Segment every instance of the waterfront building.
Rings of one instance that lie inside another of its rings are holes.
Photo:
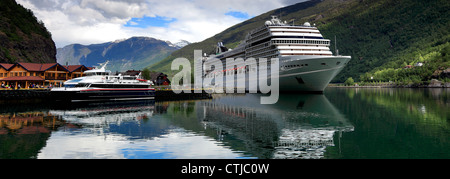
[[[64,66],[57,63],[47,63],[43,64],[35,63],[17,63],[13,64],[0,64],[0,84],[11,87],[12,86],[17,89],[20,85],[20,88],[36,88],[60,86],[63,82],[77,77],[83,76],[83,72],[90,69],[82,65],[74,65]]]
[[[63,66],[69,71],[68,76],[68,80],[71,79],[77,78],[78,77],[82,77],[84,73],[84,71],[90,70],[94,68],[83,66],[85,65],[69,65],[67,66]]]

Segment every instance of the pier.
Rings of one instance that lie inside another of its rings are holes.
[[[22,89],[18,90],[6,89],[0,89],[0,103],[19,102],[26,102],[43,101],[48,102],[52,100],[51,93],[50,89]],[[155,101],[166,101],[185,100],[204,99],[208,99],[212,98],[211,94],[205,92],[201,93],[183,93],[177,94],[173,92],[170,88],[156,88],[155,97]]]
[[[50,90],[48,89],[33,89],[21,90],[3,89],[5,90],[0,90],[0,99],[1,101],[20,100],[28,101],[29,100],[40,100],[45,99],[50,97]]]
[[[190,89],[192,93],[184,93],[184,92],[177,94],[169,87],[167,86],[155,86],[156,93],[155,94],[155,100],[158,101],[168,101],[185,100],[204,99],[211,99],[212,97],[212,95],[208,93],[207,93],[203,90],[202,89],[202,93],[194,93],[194,89]]]

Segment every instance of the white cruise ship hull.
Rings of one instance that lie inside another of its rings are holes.
[[[334,77],[344,68],[351,58],[350,56],[287,56],[283,57],[279,57],[279,90],[283,92],[308,93],[322,93]],[[258,76],[258,80],[249,80],[249,74],[245,73],[245,91],[250,91],[251,87],[257,87],[257,91],[260,91],[260,86],[259,81],[264,79],[268,80],[268,85],[271,85],[271,74],[267,76]],[[233,75],[234,81],[234,86],[237,90],[239,88],[237,84],[239,80],[244,80],[242,79],[238,79],[238,75],[231,73],[226,73],[223,77],[223,87],[226,88],[228,75]],[[239,66],[245,66],[245,64],[236,64]]]
[[[280,60],[279,83],[279,87],[280,91],[293,92],[323,92],[330,82],[345,66],[352,57],[346,56],[300,56],[289,56],[287,57],[281,57]]]

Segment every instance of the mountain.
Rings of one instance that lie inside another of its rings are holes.
[[[373,73],[377,70],[390,67],[397,68],[406,62],[408,64],[412,63],[419,54],[425,55],[434,52],[438,53],[448,45],[450,25],[448,9],[450,9],[450,1],[444,0],[379,0],[375,1],[367,0],[312,0],[273,10],[233,26],[216,35],[201,42],[188,45],[170,55],[158,63],[148,66],[150,70],[166,72],[170,76],[178,72],[169,70],[172,60],[179,57],[185,57],[192,61],[194,50],[201,49],[205,53],[211,53],[217,43],[221,41],[229,48],[233,48],[240,43],[248,32],[260,26],[273,15],[281,16],[282,20],[289,21],[293,18],[296,25],[306,22],[316,25],[325,38],[332,40],[330,49],[334,52],[336,42],[339,54],[352,56],[351,60],[347,66],[332,82],[344,82],[347,78],[352,77],[357,81],[368,73]],[[448,68],[445,63],[437,62],[436,68]]]
[[[172,44],[172,43],[148,37],[132,37],[132,38],[99,44],[84,45],[76,44],[69,45],[62,48],[58,48],[57,55],[58,63],[73,65],[82,64],[86,66],[98,66],[98,64],[109,60],[110,62],[107,68],[113,71],[142,70],[145,66],[158,62],[166,57],[171,53],[180,48]]]
[[[56,47],[50,33],[46,28],[43,23],[36,18],[31,10],[25,8],[13,0],[0,0],[0,63],[32,62],[35,63],[52,63],[56,62]]]
[[[182,48],[187,45],[191,44],[191,43],[185,40],[179,40],[181,41],[174,43],[169,42],[171,41],[166,41],[169,45],[170,46],[175,47],[179,49]]]

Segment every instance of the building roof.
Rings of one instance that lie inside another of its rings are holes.
[[[0,63],[0,67],[2,67],[7,70],[9,70],[13,65],[14,67],[14,64],[10,64]]]
[[[13,77],[9,77],[1,79],[1,81],[45,81],[44,79],[38,76],[15,76]]]
[[[41,71],[42,64],[34,63],[18,63],[18,65],[22,66],[24,68],[29,71]]]
[[[33,63],[16,63],[26,69],[28,71],[45,71],[59,64],[57,63],[47,63],[43,64]],[[64,70],[69,71],[64,66],[60,65]]]
[[[75,70],[79,70],[78,69],[83,67],[86,68],[87,71],[89,68],[83,65],[69,65],[67,66],[63,66],[70,72],[74,72]]]

